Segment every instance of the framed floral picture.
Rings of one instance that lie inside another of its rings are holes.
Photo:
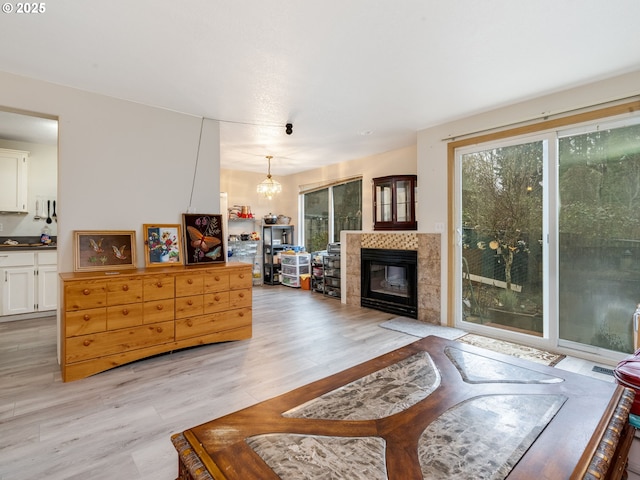
[[[183,265],[183,252],[181,247],[182,241],[181,226],[178,224],[143,224],[144,239],[145,263],[146,267],[165,266],[178,266]]]
[[[223,230],[222,215],[218,214],[183,214],[183,223],[185,243],[185,265],[196,265],[225,262],[223,247]]]
[[[74,271],[78,272],[83,271],[136,269],[136,231],[74,231]]]

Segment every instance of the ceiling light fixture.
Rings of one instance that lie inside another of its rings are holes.
[[[282,192],[282,187],[280,183],[275,180],[273,180],[270,171],[270,163],[273,156],[265,156],[268,160],[268,171],[267,178],[260,183],[257,187],[257,193],[264,195],[267,199],[272,200],[273,196]]]

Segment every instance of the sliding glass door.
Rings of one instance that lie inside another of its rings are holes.
[[[619,126],[596,125],[581,131],[563,133],[558,142],[559,154],[559,271],[559,335],[561,343],[583,349],[587,346],[594,348],[629,353],[634,352],[633,315],[636,306],[640,301],[640,125]]]
[[[532,335],[547,343],[612,357],[633,352],[636,347],[633,317],[640,300],[640,125],[637,116],[623,122],[582,125],[579,129],[547,131],[534,138],[515,138],[456,149],[456,181],[458,192],[455,203],[457,229],[456,268],[459,276],[456,282],[457,325],[477,330],[501,329],[502,336]]]
[[[543,179],[546,143],[539,141],[474,149],[460,154],[461,196],[460,252],[461,282],[460,288],[463,320],[475,324],[541,336],[543,332],[543,279],[542,272],[543,250]]]

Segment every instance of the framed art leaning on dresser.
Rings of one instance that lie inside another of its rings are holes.
[[[78,272],[85,271],[109,270],[136,269],[136,231],[104,231],[94,230],[92,231],[74,231],[74,271]]]
[[[222,263],[226,262],[223,247],[223,230],[222,215],[218,214],[183,214],[183,223],[185,239],[185,265],[199,265],[215,263]]]

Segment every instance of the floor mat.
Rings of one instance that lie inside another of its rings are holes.
[[[565,355],[555,353],[542,350],[536,348],[495,339],[474,334],[467,334],[462,337],[456,339],[460,342],[497,352],[528,360],[548,366],[553,366],[565,358]]]

